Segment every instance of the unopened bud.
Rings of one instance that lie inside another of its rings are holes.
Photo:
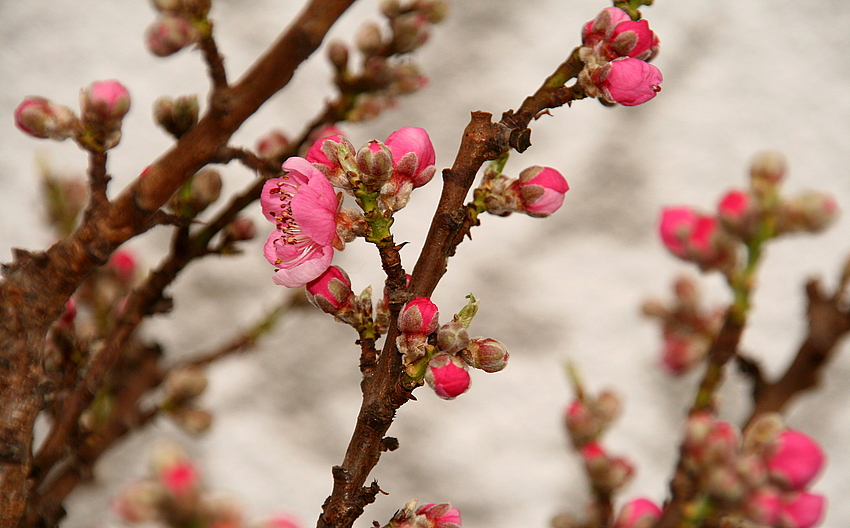
[[[423,335],[429,335],[437,330],[439,323],[438,319],[439,315],[439,311],[436,305],[427,297],[416,297],[407,303],[402,309],[399,315],[398,322],[398,329],[404,333]]]
[[[204,168],[197,172],[191,179],[191,193],[189,205],[196,214],[202,211],[217,200],[221,196],[222,182],[220,174],[217,170],[209,168]]]
[[[42,139],[51,139],[59,141],[72,137],[78,126],[78,119],[72,110],[66,106],[55,104],[45,98],[35,96],[24,99],[14,112],[15,125],[21,130],[31,136]]]
[[[758,194],[763,195],[763,190],[775,188],[784,178],[787,170],[787,164],[785,158],[781,153],[770,151],[765,151],[757,154],[752,161],[750,170],[751,182],[753,188]]]
[[[132,483],[123,488],[112,502],[111,507],[113,511],[126,521],[133,523],[145,523],[153,521],[158,517],[160,505],[165,495],[165,490],[156,482],[149,480],[140,480]]]
[[[393,160],[391,151],[383,144],[373,140],[362,147],[357,151],[356,158],[356,162],[361,174],[361,181],[370,186],[380,185],[389,179],[393,167],[392,162]]]
[[[176,138],[180,138],[193,126],[197,123],[199,115],[199,106],[197,96],[193,94],[174,98],[164,96],[157,99],[154,104],[154,117],[158,124]]]
[[[778,234],[801,232],[817,233],[832,225],[837,219],[839,211],[838,205],[834,198],[828,194],[815,191],[809,191],[780,203],[776,215],[776,230]]]
[[[780,523],[783,528],[811,528],[819,524],[823,516],[826,500],[823,495],[803,491],[784,498],[780,510]]]
[[[343,309],[350,306],[354,297],[349,276],[339,266],[331,266],[318,277],[306,285],[307,296],[309,301],[325,313],[336,315]]]
[[[425,376],[425,380],[440,398],[447,399],[452,399],[467,391],[470,385],[471,379],[463,361],[456,357],[443,353],[438,353],[433,356],[429,362]]]
[[[282,130],[272,130],[260,138],[257,143],[256,148],[258,155],[267,159],[278,159],[286,155],[291,147],[291,142],[288,136]]]
[[[83,122],[103,122],[120,121],[130,109],[130,96],[128,91],[120,82],[113,80],[95,82],[81,92],[80,98]]]
[[[257,233],[257,229],[253,220],[244,216],[237,216],[234,220],[225,227],[223,231],[225,237],[231,241],[243,241],[255,239]]]
[[[426,18],[417,12],[409,12],[396,17],[392,22],[394,50],[398,53],[409,53],[421,47],[429,38],[428,22]]]
[[[154,55],[162,57],[169,56],[194,43],[198,40],[199,36],[196,29],[189,20],[182,16],[170,13],[164,13],[149,27],[146,33],[146,39],[148,48]]]
[[[419,12],[429,23],[434,24],[440,23],[447,17],[449,9],[448,3],[444,0],[416,0],[413,4],[413,8]]]
[[[783,487],[801,491],[820,473],[825,461],[825,457],[821,448],[811,437],[797,430],[787,429],[779,435],[775,449],[767,461],[767,466],[772,479]]]
[[[196,366],[184,366],[172,370],[167,376],[163,385],[165,398],[172,402],[182,402],[196,397],[202,394],[207,386],[207,379],[203,369]]]
[[[631,501],[623,506],[618,515],[612,528],[650,528],[661,517],[662,511],[655,503],[645,498],[639,498]]]
[[[485,371],[489,373],[498,372],[506,367],[509,356],[508,351],[504,344],[494,339],[488,338],[478,337],[470,340],[469,345],[459,355],[471,366]]]
[[[327,51],[328,59],[337,71],[345,71],[347,68],[349,57],[349,51],[347,46],[343,43],[337,40],[330,42]]]
[[[172,411],[171,415],[182,428],[187,432],[191,434],[196,435],[206,432],[211,427],[213,418],[212,414],[206,410],[191,406],[181,406]]]
[[[366,21],[359,29],[355,37],[355,41],[358,48],[365,56],[373,56],[383,44],[383,39],[381,33],[380,26],[376,23],[372,21]]]
[[[437,334],[437,347],[442,351],[453,355],[466,348],[470,342],[468,333],[465,327],[457,322],[453,321],[439,327]]]

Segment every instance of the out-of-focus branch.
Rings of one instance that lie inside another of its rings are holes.
[[[76,231],[44,252],[32,253],[15,249],[13,263],[3,266],[4,280],[0,287],[0,445],[0,528],[15,526],[23,513],[30,488],[32,426],[52,387],[45,383],[41,360],[49,325],[62,313],[65,302],[91,271],[106,262],[109,256],[120,244],[153,226],[159,209],[182,184],[216,155],[242,123],[270,97],[289,82],[297,66],[314,52],[331,26],[355,0],[314,0],[235,86],[223,90],[223,104],[216,105],[169,150],[149,167],[144,176],[137,179],[116,198],[91,212]]]
[[[772,383],[762,378],[760,371],[755,363],[749,362],[747,372],[754,380],[753,394],[754,406],[748,423],[763,413],[782,412],[790,401],[799,394],[817,386],[822,370],[834,356],[839,342],[850,330],[850,313],[844,301],[844,284],[832,295],[825,294],[817,280],[811,280],[805,285],[808,301],[807,313],[809,326],[808,334],[799,349],[794,359],[782,376]]]

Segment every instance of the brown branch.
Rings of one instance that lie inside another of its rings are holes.
[[[572,92],[563,88],[563,84],[580,69],[572,56],[544,84],[535,94],[525,100],[517,112],[507,111],[500,123],[492,123],[490,113],[474,111],[464,133],[452,168],[443,170],[443,189],[425,243],[413,271],[409,291],[399,288],[391,289],[390,307],[399,307],[407,296],[430,296],[446,270],[447,262],[467,234],[472,224],[468,220],[466,198],[483,163],[498,158],[513,148],[521,151],[530,146],[528,124],[545,109],[563,105],[574,98]],[[341,465],[333,468],[334,487],[317,522],[317,528],[349,528],[362,513],[365,506],[373,502],[379,489],[375,483],[368,487],[364,485],[386,447],[385,436],[399,407],[411,399],[413,388],[402,384],[402,359],[394,344],[397,334],[396,317],[391,317],[386,339],[375,370],[371,372],[365,371],[362,383],[363,399],[355,428]]]
[[[748,424],[762,413],[782,412],[790,401],[801,393],[814,388],[818,385],[821,372],[826,365],[834,356],[839,342],[850,330],[850,312],[842,301],[842,288],[831,296],[824,293],[817,280],[810,280],[806,285],[808,304],[807,312],[809,327],[808,334],[799,349],[795,357],[782,376],[774,382],[768,382],[759,375],[754,375],[755,382],[753,394],[754,406]]]
[[[51,388],[39,385],[44,375],[41,363],[47,330],[52,322],[61,315],[64,304],[77,287],[96,267],[102,265],[119,245],[150,228],[160,207],[187,179],[212,159],[244,121],[270,97],[289,82],[295,70],[319,45],[330,27],[355,0],[314,0],[236,85],[226,91],[223,111],[215,106],[167,152],[150,166],[145,175],[135,181],[108,205],[96,210],[70,235],[42,253],[34,254],[17,249],[13,264],[3,266],[5,279],[0,286],[0,444],[0,528],[14,527],[23,513],[32,482],[30,478],[32,429],[36,415],[43,406],[43,397]]]

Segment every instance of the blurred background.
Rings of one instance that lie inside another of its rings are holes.
[[[604,441],[612,453],[631,458],[638,471],[620,500],[641,496],[663,501],[681,437],[681,420],[700,377],[697,372],[675,379],[659,369],[660,331],[638,308],[649,297],[669,299],[673,277],[696,269],[669,256],[656,236],[657,217],[663,205],[691,204],[711,211],[724,190],[746,185],[749,160],[762,149],[783,151],[791,168],[785,187],[789,193],[812,188],[832,193],[845,211],[850,207],[850,5],[842,0],[814,2],[714,0],[701,2],[661,0],[643,12],[662,42],[655,63],[664,74],[663,92],[643,106],[606,108],[590,99],[554,111],[533,124],[532,149],[512,156],[505,172],[515,175],[532,164],[556,167],[572,187],[561,210],[548,219],[487,217],[459,249],[434,297],[447,321],[472,291],[482,304],[470,333],[500,339],[511,351],[510,365],[498,375],[474,371],[471,391],[448,403],[425,388],[401,410],[389,434],[400,439],[400,450],[384,455],[374,475],[385,492],[357,524],[383,523],[410,498],[456,505],[469,528],[545,527],[558,511],[581,512],[588,493],[578,460],[571,452],[561,424],[564,407],[573,396],[563,366],[574,361],[591,392],[610,387],[622,395],[626,408]],[[358,351],[353,331],[311,308],[292,312],[249,354],[230,357],[209,368],[210,385],[201,402],[216,415],[211,431],[194,440],[165,419],[129,437],[98,464],[93,481],[71,495],[64,527],[121,526],[107,504],[123,484],[147,474],[149,448],[164,439],[179,442],[199,461],[207,485],[239,499],[252,519],[286,509],[312,526],[332,485],[330,467],[341,462],[360,405]],[[14,128],[12,113],[23,97],[37,94],[77,109],[78,90],[95,80],[118,79],[131,91],[132,103],[120,145],[110,154],[111,194],[116,194],[171,144],[169,136],[152,123],[151,105],[158,96],[198,93],[204,101],[208,83],[200,53],[184,51],[163,60],[146,51],[142,35],[155,13],[145,1],[81,0],[15,2],[0,0],[0,260],[10,261],[9,248],[45,249],[54,241],[43,220],[37,166],[42,161],[61,174],[83,174],[87,156],[73,144],[32,140]],[[453,2],[451,14],[415,57],[431,83],[373,122],[342,126],[356,146],[405,126],[425,127],[435,143],[438,169],[451,164],[471,110],[500,113],[518,106],[580,41],[580,27],[608,4],[600,0],[464,1]],[[151,321],[143,330],[175,359],[216,347],[292,292],[274,285],[261,249],[267,227],[257,207],[253,214],[261,233],[240,258],[208,259],[187,269],[172,289],[176,310]],[[773,376],[783,371],[805,334],[803,282],[816,276],[832,287],[850,253],[850,219],[846,214],[826,234],[779,239],[768,248],[743,346]],[[846,343],[822,380],[821,390],[796,400],[788,415],[789,426],[805,430],[825,447],[829,465],[813,490],[829,497],[825,528],[840,528],[850,523],[850,448],[850,352]],[[230,77],[235,80],[293,18],[301,2],[214,0],[212,19]],[[295,78],[235,135],[233,144],[253,146],[260,135],[275,127],[296,135],[331,95],[330,69],[322,51],[297,71]],[[409,241],[401,256],[412,270],[440,190],[437,178],[416,193],[393,227],[396,241]],[[377,252],[358,241],[338,256],[357,290],[382,282]],[[748,384],[732,369],[721,395],[722,418],[738,423],[748,414]],[[170,233],[161,227],[130,243],[143,266],[154,267],[166,251]],[[333,28],[331,36],[349,42],[363,20],[379,18],[377,2],[361,0]],[[699,277],[708,305],[720,305],[730,298],[717,274]],[[254,176],[236,165],[223,167],[226,193],[244,188]]]

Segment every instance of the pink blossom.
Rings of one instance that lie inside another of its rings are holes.
[[[661,239],[664,244],[670,252],[679,257],[683,257],[687,256],[688,250],[688,241],[698,216],[690,207],[684,206],[679,207],[670,207],[663,209],[661,219],[659,226]]]
[[[543,217],[548,216],[560,208],[564,200],[565,194],[569,189],[569,185],[561,173],[551,167],[532,166],[522,171],[519,178],[515,183],[520,199],[527,214],[536,217]]]
[[[416,297],[407,303],[402,309],[399,315],[398,322],[398,328],[401,332],[409,334],[429,335],[437,330],[439,323],[438,319],[439,315],[438,307],[427,297]]]
[[[199,477],[194,465],[190,462],[183,460],[178,460],[171,465],[163,468],[159,476],[160,481],[165,488],[174,496],[181,496],[194,491],[197,487],[199,482]]]
[[[732,225],[740,225],[752,202],[750,194],[746,191],[740,190],[731,190],[725,194],[718,204],[718,213],[721,220]]]
[[[424,129],[416,127],[404,127],[389,135],[385,144],[392,154],[394,173],[399,177],[410,180],[415,189],[429,182],[435,172],[435,165],[436,157],[434,148],[428,135]]]
[[[817,475],[822,469],[825,459],[823,452],[820,447],[811,437],[797,430],[787,429],[779,435],[775,449],[766,462],[771,476],[780,483],[793,489],[798,490],[805,488]]]
[[[617,517],[613,528],[634,528],[651,525],[653,521],[659,519],[662,513],[660,508],[653,502],[645,498],[637,498],[624,505],[620,511]]]
[[[471,379],[464,363],[458,358],[445,353],[438,353],[433,356],[429,362],[425,377],[426,382],[435,392],[440,397],[444,399],[452,399],[467,391],[470,385]]]
[[[622,58],[611,61],[599,70],[594,81],[605,97],[611,101],[627,106],[633,106],[641,104],[653,98],[661,90],[660,85],[664,78],[659,69],[642,60],[631,58]]]
[[[130,96],[128,91],[120,82],[112,80],[94,82],[81,93],[81,104],[84,116],[89,120],[96,119],[106,121],[121,120],[130,109]]]
[[[431,528],[459,528],[461,525],[461,515],[459,510],[446,503],[441,504],[426,504],[416,510],[417,515],[424,515],[430,522]]]
[[[282,513],[274,516],[261,525],[261,528],[301,528],[300,522],[293,515]]]
[[[331,266],[315,279],[306,284],[306,290],[308,298],[312,303],[327,313],[334,314],[344,307],[349,305],[354,295],[351,289],[351,283],[349,278],[345,271],[336,266]]]
[[[799,492],[786,499],[781,506],[780,519],[783,527],[792,528],[810,528],[818,524],[822,519],[826,504],[826,500],[823,495],[806,492]]]
[[[279,268],[273,277],[274,283],[288,287],[299,287],[316,278],[330,266],[335,244],[339,245],[336,235],[336,214],[338,207],[338,200],[333,188],[325,176],[303,158],[291,158],[282,165],[287,175],[280,178],[268,180],[264,186],[260,201],[264,215],[268,220],[276,224],[276,229],[271,232],[264,247],[264,254],[268,261]]]
[[[664,344],[662,354],[662,364],[671,374],[682,374],[697,364],[705,357],[708,350],[709,342],[694,335],[681,335],[671,334],[664,336],[663,342]]]

